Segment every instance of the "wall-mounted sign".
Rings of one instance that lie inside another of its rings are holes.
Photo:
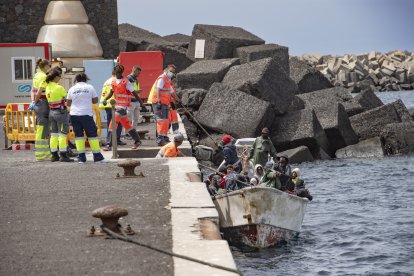
[[[32,86],[28,84],[20,84],[22,85],[18,85],[17,88],[17,92],[20,93],[30,93],[32,89]]]
[[[195,58],[204,58],[205,44],[205,40],[203,39],[196,39],[195,46]]]

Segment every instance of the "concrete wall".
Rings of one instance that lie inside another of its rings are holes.
[[[30,5],[28,1],[20,0],[12,0],[10,1],[2,1],[0,8],[0,43],[27,43],[36,42],[38,33],[42,25],[44,25],[44,17],[49,0],[32,0]],[[117,8],[117,0],[84,0],[82,1],[89,18],[89,24],[93,25],[102,46],[104,54],[104,58],[113,58],[117,56],[119,52],[118,21]]]

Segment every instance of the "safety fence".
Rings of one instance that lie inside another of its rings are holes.
[[[34,142],[36,135],[36,116],[35,112],[29,109],[30,103],[8,103],[5,109],[5,117],[4,115],[5,127],[4,129],[7,139],[13,142]],[[96,105],[93,105],[94,119],[96,123],[97,127],[97,132],[99,138],[101,134],[101,120],[100,111]],[[73,141],[75,137],[71,126],[68,135],[68,140]]]

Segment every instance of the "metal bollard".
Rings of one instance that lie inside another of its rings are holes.
[[[118,158],[117,147],[117,134],[116,132],[117,126],[115,118],[115,106],[116,102],[115,99],[111,99],[110,102],[110,103],[112,107],[112,146],[112,152],[113,154],[112,159],[116,159]]]

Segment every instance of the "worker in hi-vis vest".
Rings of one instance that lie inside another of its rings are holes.
[[[142,105],[142,101],[139,97],[137,92],[127,78],[123,77],[124,67],[119,64],[114,67],[114,70],[116,77],[112,80],[111,89],[108,95],[104,98],[103,104],[107,105],[107,100],[111,98],[113,94],[116,102],[115,107],[115,121],[116,125],[121,124],[125,128],[125,132],[129,134],[134,141],[134,145],[131,149],[137,149],[141,144],[141,142],[137,130],[133,128],[127,116],[127,109],[130,105],[131,97],[132,94]],[[109,127],[111,133],[113,120],[112,120]]]
[[[112,72],[112,76],[104,82],[103,87],[101,93],[101,95],[99,107],[100,109],[105,110],[106,114],[107,126],[107,130],[106,147],[102,147],[104,151],[109,151],[112,146],[112,144],[111,139],[112,139],[110,131],[109,126],[112,120],[112,105],[110,104],[110,100],[114,98],[114,94],[104,105],[103,103],[105,99],[105,98],[109,93],[111,89],[112,81],[115,77],[115,72]],[[117,140],[117,144],[120,145],[126,145],[126,143],[122,141],[121,142],[122,125],[118,124],[116,131]]]
[[[36,125],[35,148],[35,157],[37,161],[42,161],[51,157],[49,145],[50,128],[49,121],[49,108],[46,97],[45,93],[46,87],[46,73],[50,68],[50,64],[48,60],[39,58],[36,63],[36,72],[33,78],[33,85],[31,96],[32,102],[29,108],[30,110],[34,110],[36,115]]]
[[[174,75],[171,80],[172,97],[171,98],[169,114],[169,129],[171,125],[171,127],[174,135],[179,133],[178,128],[179,130],[177,109],[176,105],[178,101],[178,98],[175,86],[177,81],[176,75]]]
[[[62,73],[60,68],[56,68],[49,72],[46,78],[46,96],[50,110],[49,117],[51,128],[50,148],[52,155],[52,162],[58,161],[65,162],[72,162],[75,160],[68,158],[67,145],[68,147],[67,139],[67,135],[69,131],[69,115],[66,106],[66,100],[67,92],[62,86],[58,84]],[[60,159],[58,153],[60,153]]]
[[[169,124],[169,111],[171,96],[171,78],[173,77],[175,69],[175,65],[168,65],[162,74],[155,81],[153,94],[151,100],[153,107],[156,119],[157,127],[157,134],[156,141],[159,146],[163,146],[169,142],[168,134]]]
[[[128,117],[134,128],[138,125],[139,121],[140,112],[141,104],[132,96],[131,100],[130,107],[128,107],[127,112]],[[134,87],[135,91],[137,91],[139,96],[142,91],[139,84],[138,79],[139,76],[142,70],[139,66],[136,65],[132,67],[132,69],[131,74],[126,77],[129,81]]]

